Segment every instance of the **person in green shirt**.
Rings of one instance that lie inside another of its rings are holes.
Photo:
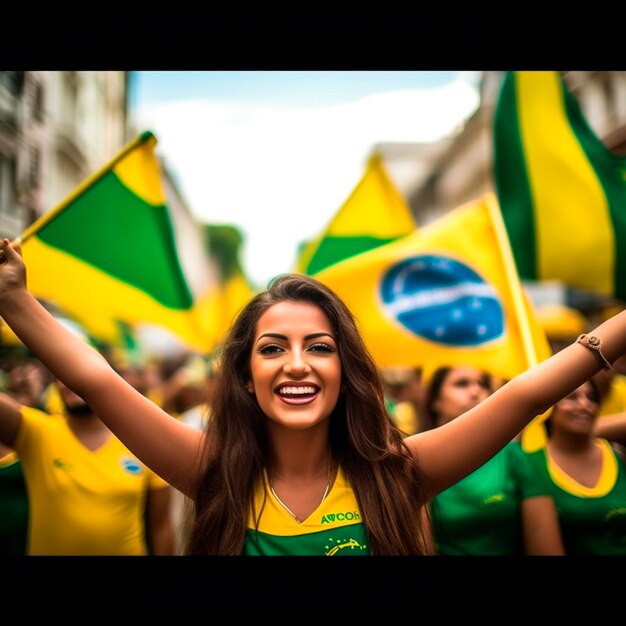
[[[29,507],[28,495],[22,469],[21,463],[14,451],[0,443],[0,556],[15,555],[22,555],[26,554]]]
[[[611,416],[598,420],[601,397],[596,381],[589,380],[557,402],[546,422],[548,441],[546,447],[526,455],[530,461],[530,466],[526,465],[525,479],[529,489],[548,489],[556,504],[566,555],[626,555],[626,461],[622,449],[615,446],[605,437],[616,438],[620,430],[610,427],[619,425],[619,421],[611,423]]]
[[[519,477],[520,464],[525,461],[518,441],[512,441],[479,468],[447,489],[436,495],[431,504],[431,513],[436,550],[439,555],[558,555],[564,554],[553,499],[545,494],[533,494],[532,499],[523,492]],[[432,375],[426,393],[426,411],[437,426],[443,426],[486,399],[491,394],[491,380],[487,373],[470,366],[439,367]]]

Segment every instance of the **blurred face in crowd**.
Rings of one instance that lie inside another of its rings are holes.
[[[588,381],[566,396],[556,404],[550,418],[552,433],[560,432],[574,435],[591,436],[599,411],[599,395],[593,384]]]
[[[381,378],[386,394],[395,402],[399,402],[410,401],[417,402],[421,400],[423,392],[421,374],[419,370],[414,367],[385,367],[381,372]]]
[[[22,404],[29,406],[36,406],[39,401],[45,385],[45,378],[44,371],[40,365],[30,362],[26,362],[15,366],[8,371],[7,382],[7,389],[10,395]]]
[[[438,394],[432,403],[432,407],[437,415],[437,424],[442,425],[454,419],[475,406],[489,395],[490,391],[487,378],[481,370],[469,367],[455,367],[450,370],[443,381]]]

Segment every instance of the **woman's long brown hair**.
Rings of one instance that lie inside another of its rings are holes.
[[[255,296],[239,314],[225,340],[215,381],[202,461],[203,472],[195,492],[195,516],[187,548],[187,554],[218,555],[240,555],[243,551],[255,494],[270,459],[270,448],[266,428],[266,417],[246,385],[250,378],[250,358],[258,319],[272,305],[285,301],[306,301],[319,306],[329,318],[335,335],[342,367],[342,392],[330,419],[329,437],[333,458],[338,460],[356,495],[372,553],[378,555],[416,555],[428,553],[428,532],[423,528],[425,496],[422,474],[402,440],[403,435],[396,426],[386,407],[377,369],[357,329],[353,315],[337,295],[316,279],[298,274],[285,274],[275,278],[265,291]]]

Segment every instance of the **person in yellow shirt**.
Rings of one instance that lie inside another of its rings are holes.
[[[173,534],[170,513],[170,486],[135,457],[93,412],[83,399],[59,382],[59,386],[67,416],[54,419],[38,409],[21,404],[6,394],[0,394],[0,431],[5,435],[1,443],[14,449],[21,462],[30,504],[30,513],[27,541],[27,555],[164,555],[173,554]]]

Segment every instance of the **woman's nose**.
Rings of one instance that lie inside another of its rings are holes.
[[[291,358],[287,362],[284,367],[285,372],[296,375],[300,375],[309,371],[310,371],[310,368],[304,357],[304,355],[300,352],[296,351],[292,353]]]

